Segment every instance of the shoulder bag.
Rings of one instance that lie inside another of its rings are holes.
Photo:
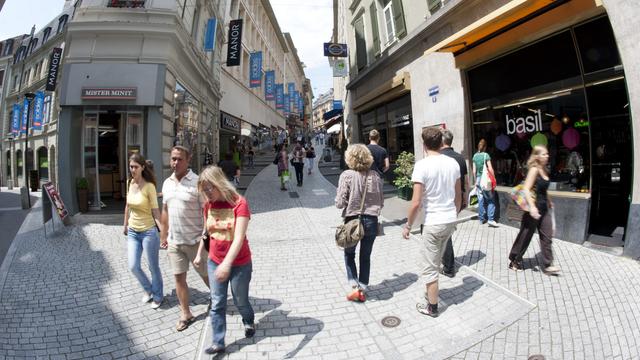
[[[368,172],[365,178],[364,185],[364,194],[362,194],[360,209],[360,213],[358,217],[339,225],[336,229],[335,237],[336,245],[342,249],[346,249],[357,245],[357,243],[364,237],[364,227],[361,221],[361,217],[363,213],[365,199],[367,192],[367,182],[369,174]]]

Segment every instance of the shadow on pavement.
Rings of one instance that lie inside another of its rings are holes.
[[[283,358],[294,358],[298,352],[304,348],[313,338],[317,334],[324,328],[324,322],[311,317],[295,317],[289,316],[290,311],[280,310],[273,310],[267,314],[256,323],[256,335],[250,339],[244,339],[238,340],[226,347],[227,354],[239,351],[246,346],[254,344],[271,337],[278,337],[276,336],[288,337],[294,335],[304,335],[304,337],[297,347],[286,354]],[[222,358],[226,354],[219,354],[216,358]],[[276,307],[281,304],[275,303]]]
[[[383,301],[393,298],[395,292],[401,291],[407,288],[417,281],[419,277],[417,274],[408,272],[401,275],[393,274],[393,278],[384,280],[378,284],[370,286],[367,292],[368,298],[371,300]]]
[[[486,255],[483,251],[479,250],[469,250],[465,255],[461,256],[457,256],[455,259],[457,262],[467,266],[471,266],[477,263],[481,260],[486,257]]]
[[[447,306],[454,304],[460,304],[469,299],[473,294],[477,290],[484,284],[482,281],[477,278],[470,276],[465,276],[461,282],[463,283],[451,288],[440,289],[439,297]]]

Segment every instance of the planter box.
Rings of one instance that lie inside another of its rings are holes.
[[[399,188],[397,189],[398,193],[398,197],[405,200],[411,200],[412,198],[413,192],[413,188],[409,187],[405,187],[403,188]]]

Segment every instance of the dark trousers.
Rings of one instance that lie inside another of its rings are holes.
[[[300,184],[304,183],[303,182],[303,171],[304,163],[299,163],[295,162],[293,165],[295,169],[297,183]]]
[[[452,242],[452,237],[450,237],[447,241],[445,247],[442,258],[443,270],[443,271],[448,273],[452,273],[455,271],[454,256],[454,252]]]
[[[515,240],[509,255],[509,260],[514,261],[521,262],[524,254],[526,252],[536,228],[538,231],[543,261],[543,266],[547,267],[551,265],[553,261],[552,246],[552,220],[549,211],[544,211],[539,220],[537,220],[530,216],[529,212],[525,212],[522,218],[520,230]]]
[[[358,284],[364,288],[369,284],[370,270],[370,258],[374,241],[377,235],[378,218],[374,216],[363,215],[361,219],[364,229],[364,236],[357,245],[350,248],[344,249],[344,257],[348,281],[353,285]],[[359,274],[355,263],[356,249],[358,245],[360,246],[359,257],[359,266],[360,270]]]

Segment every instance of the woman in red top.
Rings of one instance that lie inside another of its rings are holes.
[[[254,312],[250,303],[248,293],[252,270],[251,254],[246,236],[246,232],[250,218],[250,210],[245,198],[239,195],[232,184],[228,181],[222,170],[216,166],[209,166],[203,170],[199,177],[198,184],[198,189],[208,200],[204,208],[204,221],[206,230],[209,235],[209,249],[208,270],[211,293],[212,306],[210,315],[212,327],[213,339],[212,346],[205,350],[208,355],[225,352],[226,312],[228,287],[230,283],[234,303],[242,316],[246,337],[251,338],[255,333]],[[199,254],[193,261],[198,266],[202,260]],[[204,246],[202,241],[198,253],[202,253]]]

